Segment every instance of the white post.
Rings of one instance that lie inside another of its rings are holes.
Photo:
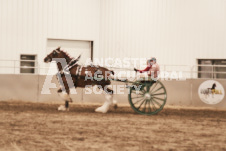
[[[15,67],[16,69],[15,64],[16,60],[14,60],[14,75],[15,73]]]
[[[212,79],[214,79],[214,75],[213,70],[214,69],[213,66],[215,65],[212,65]]]

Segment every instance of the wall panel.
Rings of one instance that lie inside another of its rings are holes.
[[[156,56],[161,64],[196,65],[196,58],[225,58],[226,54],[226,45],[224,41],[226,41],[226,1],[222,0],[169,0],[171,1],[163,0],[106,0],[101,0],[100,29],[100,49],[102,57],[141,57]]]
[[[38,54],[38,60],[41,66],[43,66],[42,60],[46,53],[46,44],[47,38],[69,39],[80,40],[94,40],[94,57],[111,57],[115,58],[134,57],[145,57],[156,56],[160,64],[165,64],[169,65],[173,64],[180,65],[196,65],[196,58],[225,58],[226,54],[226,0],[130,0],[0,0],[0,54],[0,59],[19,59],[19,54]]]
[[[46,79],[46,75],[17,75],[7,74],[5,75],[0,75],[0,79],[1,83],[0,88],[0,97],[1,95],[0,101],[15,100],[29,101],[50,102],[58,102],[63,104],[63,100],[58,96],[57,91],[59,88],[59,84],[55,76],[52,77],[51,83],[55,83],[57,88],[49,88],[51,94],[43,94],[43,87]],[[216,104],[207,104],[201,101],[198,94],[199,90],[199,86],[206,80],[202,79],[190,79],[185,81],[176,81],[178,80],[167,81],[165,80],[161,81],[164,85],[166,89],[167,93],[167,99],[166,106],[175,106],[192,107],[203,108],[222,109],[226,110],[226,98],[225,94],[222,101]],[[97,88],[91,90],[95,90],[90,94],[86,94],[85,91],[89,91],[80,88],[76,88],[77,94],[72,94],[71,96],[74,103],[86,103],[99,104],[103,103],[106,99],[104,94],[95,94]],[[120,90],[120,94],[115,94],[114,97],[118,102],[119,106],[123,104],[129,106],[128,97],[128,92],[127,88],[123,88]],[[226,80],[217,80],[223,87],[225,91],[226,88]],[[126,83],[118,82],[114,82],[113,80],[112,84],[113,88],[118,85],[122,86]],[[116,88],[116,93],[119,92]],[[212,97],[211,94],[207,97]]]
[[[47,38],[73,39],[76,40],[93,40],[95,45],[93,50],[98,49],[99,43],[99,17],[100,11],[99,9],[100,5],[99,0],[0,0],[0,46],[0,59],[5,59],[18,60],[21,53],[26,54],[38,54],[38,59],[39,63],[43,66],[43,59],[46,54],[46,44]]]

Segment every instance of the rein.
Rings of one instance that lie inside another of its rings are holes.
[[[70,69],[76,65],[77,65],[77,61],[74,57],[66,66],[59,71],[57,71],[61,74],[66,73],[68,73]]]

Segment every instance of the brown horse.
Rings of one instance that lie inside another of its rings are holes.
[[[106,113],[113,102],[113,94],[114,94],[113,90],[107,87],[107,86],[111,84],[110,77],[115,72],[108,70],[109,69],[103,67],[90,65],[85,67],[83,67],[77,63],[79,62],[80,56],[76,59],[70,57],[67,53],[63,51],[62,51],[59,46],[58,48],[54,50],[44,58],[44,62],[47,63],[57,59],[65,59],[67,64],[63,65],[62,64],[62,63],[57,61],[57,65],[58,69],[57,77],[61,87],[58,91],[58,93],[65,101],[65,106],[61,106],[57,109],[60,110],[69,110],[69,102],[72,102],[72,99],[70,97],[70,88],[75,87],[73,88],[80,87],[84,88],[87,86],[92,86],[97,85],[99,89],[102,89],[108,96],[106,97],[107,99],[103,105],[94,111],[99,112]],[[73,82],[74,83],[69,83],[69,81],[67,77],[71,78]],[[115,105],[116,108],[116,101],[114,101]]]

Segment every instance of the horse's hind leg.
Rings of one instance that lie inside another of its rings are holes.
[[[107,88],[105,91],[106,95],[106,99],[108,99],[112,102],[110,103],[113,103],[114,107],[114,109],[117,109],[118,105],[117,107],[117,102],[114,98],[113,100],[114,95],[114,91],[111,89]]]
[[[102,87],[102,89],[104,89],[105,94],[106,92],[106,99],[107,99],[101,107],[99,107],[95,110],[96,112],[107,113],[107,112],[109,109],[110,105],[112,105],[113,101],[113,95],[114,91],[111,89]]]

